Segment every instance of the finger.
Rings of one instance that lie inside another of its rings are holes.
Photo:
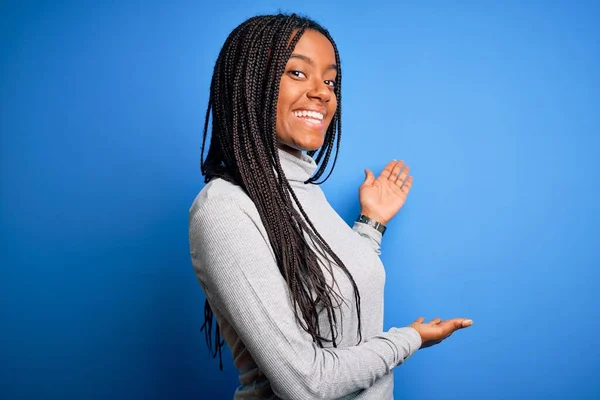
[[[456,324],[458,327],[457,329],[465,328],[472,325],[473,323],[473,321],[469,319],[465,318],[456,318],[457,321]]]
[[[428,323],[430,324],[437,325],[441,323],[442,321],[442,319],[438,317],[437,317],[433,319]]]
[[[465,328],[472,325],[473,321],[469,319],[465,318],[453,318],[455,319],[448,320],[443,323],[444,324],[451,327],[453,331],[454,330]]]
[[[399,174],[397,180],[398,181],[404,183],[405,180],[408,175],[410,168],[407,166],[406,165]]]
[[[425,318],[424,317],[420,317],[416,319],[415,322],[416,323],[422,324],[425,320]]]
[[[413,182],[413,180],[412,176],[409,176],[404,184],[401,188],[401,190],[407,194],[409,192]]]
[[[391,181],[396,182],[400,173],[400,172],[404,166],[404,162],[403,160],[399,160],[395,165],[389,178]]]
[[[374,174],[368,169],[365,169],[365,180],[363,184],[370,186],[374,184],[373,183],[375,180]]]
[[[393,169],[396,163],[396,160],[393,160],[387,164],[382,171],[379,177],[387,179],[389,179],[392,174]]]

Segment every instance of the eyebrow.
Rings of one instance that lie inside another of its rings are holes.
[[[308,63],[313,66],[315,66],[315,64],[313,60],[309,57],[301,54],[294,53],[289,57],[291,58],[289,59],[294,58],[300,59]],[[326,69],[328,70],[332,69],[337,71],[337,65],[335,64],[329,64]]]

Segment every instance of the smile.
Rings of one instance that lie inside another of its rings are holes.
[[[324,117],[322,113],[314,111],[300,110],[293,112],[295,116],[309,123],[318,125],[322,124]]]
[[[297,110],[292,112],[300,121],[304,125],[309,128],[314,129],[318,131],[322,131],[325,127],[324,120],[324,114],[320,112],[316,111],[308,110]]]

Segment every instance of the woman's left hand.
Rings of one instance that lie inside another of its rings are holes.
[[[361,209],[361,213],[372,219],[385,225],[392,219],[405,203],[413,181],[412,176],[408,176],[410,168],[404,165],[404,161],[397,161],[393,160],[388,164],[376,179],[374,175],[369,169],[365,170],[366,176],[365,180],[359,188],[359,198]]]

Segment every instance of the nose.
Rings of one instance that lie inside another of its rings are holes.
[[[325,103],[330,101],[332,95],[330,87],[322,80],[315,80],[311,85],[310,89],[307,93],[307,96],[312,99],[317,99]]]

